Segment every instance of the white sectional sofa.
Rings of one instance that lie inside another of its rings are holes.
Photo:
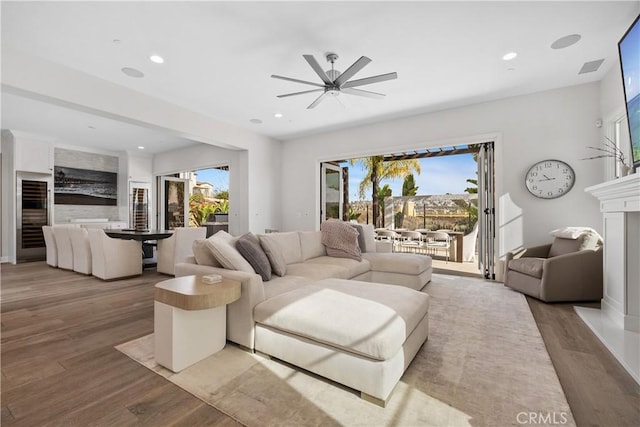
[[[328,256],[320,231],[275,233],[259,236],[261,244],[277,251],[286,265],[286,273],[264,282],[260,275],[250,271],[236,271],[223,268],[210,252],[211,240],[194,242],[194,256],[175,266],[175,276],[217,274],[241,282],[241,298],[227,307],[227,339],[248,349],[272,356],[326,377],[360,391],[363,397],[383,405],[406,368],[428,336],[428,295],[421,291],[431,279],[431,260],[428,256],[402,253],[392,253],[388,242],[375,242],[372,226],[365,226],[361,260]]]

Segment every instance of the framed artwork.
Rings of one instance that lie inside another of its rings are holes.
[[[54,204],[79,205],[98,205],[117,206],[117,173],[55,166],[54,171]]]

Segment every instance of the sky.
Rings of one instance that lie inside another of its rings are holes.
[[[469,186],[465,179],[476,179],[477,165],[471,154],[462,154],[420,159],[421,167],[421,175],[413,174],[418,190],[418,195],[457,194],[463,194],[465,189]],[[197,181],[211,183],[216,192],[229,189],[229,172],[216,169],[197,170]],[[351,201],[361,200],[358,193],[359,185],[365,175],[364,170],[359,166],[349,166],[349,197]],[[381,186],[388,183],[392,189],[392,196],[402,196],[403,178],[392,180],[383,180]],[[365,195],[365,200],[371,200],[371,189]]]
[[[465,194],[464,189],[470,186],[465,179],[477,179],[477,165],[471,153],[419,159],[421,166],[421,175],[414,174],[414,179],[418,190],[417,195],[458,194]],[[364,170],[359,166],[349,166],[349,199],[353,201],[360,200],[358,192],[360,183],[365,175]],[[392,180],[383,180],[380,185],[389,184],[392,190],[392,196],[401,196],[404,177]],[[371,200],[371,189],[365,193],[365,200]]]
[[[217,169],[205,169],[196,171],[197,177],[197,182],[207,182],[213,185],[214,190],[214,194],[221,191],[228,191],[229,187],[229,171],[225,171]]]

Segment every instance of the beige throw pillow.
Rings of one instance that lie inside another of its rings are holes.
[[[221,230],[206,240],[206,245],[213,254],[217,261],[225,268],[231,270],[243,271],[250,273],[255,273],[254,269],[235,247],[236,238]]]
[[[326,247],[328,256],[354,259],[361,262],[361,251],[358,242],[358,238],[359,234],[357,230],[349,224],[341,221],[326,221],[321,224],[322,242]]]
[[[287,265],[283,256],[282,251],[278,243],[275,239],[270,238],[269,235],[261,235],[259,238],[260,244],[266,255],[269,260],[272,270],[273,274],[283,277],[286,273],[286,269]]]
[[[192,245],[192,249],[197,264],[210,266],[217,267],[222,267],[222,265],[217,261],[212,252],[208,247],[206,239],[200,239],[194,241]]]

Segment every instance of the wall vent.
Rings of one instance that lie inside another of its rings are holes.
[[[584,63],[582,67],[579,72],[579,74],[582,74],[589,73],[597,71],[604,61],[604,59],[600,59],[598,60],[592,61]]]

